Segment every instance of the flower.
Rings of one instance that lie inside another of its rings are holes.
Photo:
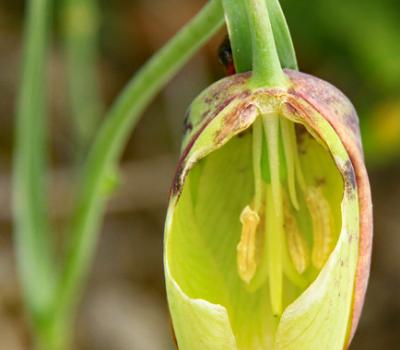
[[[286,69],[290,83],[287,88],[251,88],[249,82],[252,73],[237,74],[219,81],[207,89],[193,102],[186,120],[182,154],[173,184],[165,228],[165,271],[169,305],[179,348],[183,350],[226,350],[299,349],[347,349],[358,323],[368,280],[372,231],[372,209],[368,179],[363,160],[357,117],[353,107],[346,97],[330,84],[311,76]]]

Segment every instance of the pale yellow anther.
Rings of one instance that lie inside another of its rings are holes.
[[[294,266],[297,272],[301,274],[305,272],[309,265],[309,253],[307,243],[304,238],[299,229],[296,218],[287,210],[285,212],[285,224],[284,224],[287,243],[288,251]]]
[[[242,225],[242,229],[240,241],[237,247],[237,263],[238,273],[241,279],[246,283],[250,283],[256,272],[257,267],[256,254],[256,238],[257,229],[260,219],[258,213],[250,208],[248,205],[243,210],[240,216],[240,221]]]
[[[313,237],[313,245],[311,259],[313,264],[317,269],[321,269],[332,251],[334,242],[332,220],[332,214],[329,202],[327,200],[324,196],[321,189],[317,187],[309,187],[306,192],[306,202],[312,219]]]

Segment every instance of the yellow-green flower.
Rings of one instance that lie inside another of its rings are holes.
[[[337,350],[347,348],[359,319],[368,278],[372,229],[370,191],[363,160],[356,113],[347,98],[331,85],[308,75],[292,71],[285,71],[290,82],[287,88],[250,88],[250,73],[240,74],[219,81],[202,93],[192,104],[187,120],[182,155],[173,185],[165,229],[165,270],[169,304],[179,349],[184,350],[282,350]]]

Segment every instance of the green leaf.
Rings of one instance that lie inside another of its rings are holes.
[[[212,0],[207,3],[201,11],[188,23],[161,49],[153,56],[131,80],[115,101],[99,129],[88,155],[87,162],[81,180],[72,218],[68,246],[65,259],[65,264],[60,272],[56,291],[52,301],[54,305],[53,317],[57,322],[66,323],[70,322],[94,254],[102,217],[104,213],[108,197],[105,192],[105,188],[130,135],[143,111],[157,94],[171,78],[215,32],[223,25],[223,12],[222,5],[219,0]]]

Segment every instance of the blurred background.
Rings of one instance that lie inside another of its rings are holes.
[[[169,188],[178,156],[184,113],[191,100],[210,83],[224,76],[224,68],[218,63],[217,50],[226,33],[223,29],[168,85],[147,110],[131,138],[120,165],[121,178],[109,205],[92,270],[80,309],[76,330],[76,350],[164,350],[173,348],[165,296],[162,266],[162,235]],[[375,236],[371,279],[363,316],[351,350],[400,349],[400,32],[400,2],[396,0],[323,0],[281,0],[293,37],[301,70],[329,81],[341,89],[353,101],[360,116],[367,162],[372,185],[375,213]],[[96,131],[104,113],[127,81],[146,60],[155,51],[204,5],[205,0],[101,0],[91,16],[68,22],[64,1],[55,1],[48,69],[48,84],[50,92],[49,182],[51,215],[57,237],[62,243],[63,229],[68,219],[72,194],[75,188],[75,175],[81,167],[82,160],[77,158],[77,149],[83,150],[92,133]],[[10,180],[15,114],[15,98],[18,85],[25,3],[21,0],[0,0],[0,301],[0,350],[21,350],[30,348],[30,340],[22,304],[12,245],[12,218],[10,210]],[[93,60],[93,51],[97,55],[93,69],[98,78],[90,83],[99,89],[100,103],[91,103],[94,93],[87,96],[89,121],[80,125],[74,120],[68,90],[68,33],[78,33],[81,28],[97,33],[98,49],[89,48],[86,59]]]

